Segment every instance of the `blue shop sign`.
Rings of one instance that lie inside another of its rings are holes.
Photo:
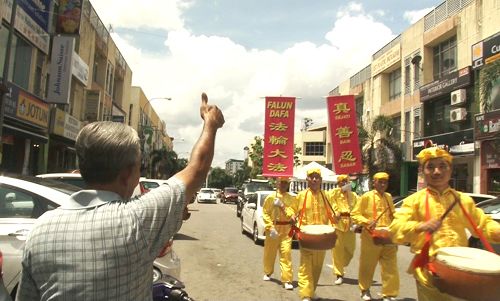
[[[49,15],[51,0],[17,0],[17,5],[23,9],[41,28],[47,32],[49,31]]]

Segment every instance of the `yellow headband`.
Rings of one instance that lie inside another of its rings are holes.
[[[321,176],[321,172],[320,168],[312,168],[307,171],[307,176],[311,175],[312,173],[316,173]]]
[[[348,180],[348,175],[338,175],[337,178],[337,182],[341,182],[347,180]]]
[[[376,173],[373,177],[374,180],[380,180],[380,179],[384,180],[388,180],[389,178],[389,174],[388,174],[384,172],[380,172]]]
[[[437,158],[441,158],[445,160],[449,163],[451,164],[453,158],[449,152],[441,148],[437,147],[429,147],[431,148],[426,148],[420,151],[420,152],[416,157],[421,165],[425,164],[428,160]]]

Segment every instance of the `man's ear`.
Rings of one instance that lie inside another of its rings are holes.
[[[133,172],[133,166],[128,166],[130,167],[126,167],[121,170],[118,175],[118,181],[120,184],[120,186],[128,186],[132,176]]]

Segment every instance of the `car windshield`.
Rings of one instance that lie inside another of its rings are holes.
[[[209,193],[209,194],[214,192],[210,189],[202,189],[201,188],[200,193]]]
[[[225,191],[225,193],[236,193],[234,194],[238,193],[238,189],[234,188],[226,188]]]
[[[250,182],[252,183],[248,183],[246,187],[247,191],[247,193],[253,193],[259,191],[273,190],[272,186],[268,183],[258,182]]]
[[[493,200],[488,202],[482,206],[479,207],[487,214],[496,214],[500,213],[500,198],[497,198]]]

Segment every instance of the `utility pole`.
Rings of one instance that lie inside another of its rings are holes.
[[[12,0],[11,16],[8,37],[7,41],[6,48],[2,81],[0,88],[1,97],[0,110],[0,164],[2,163],[3,153],[3,144],[2,139],[3,135],[5,103],[7,98],[7,94],[11,92],[7,87],[10,63],[11,50],[12,40],[14,32],[15,21],[16,17],[17,5],[17,0]]]

